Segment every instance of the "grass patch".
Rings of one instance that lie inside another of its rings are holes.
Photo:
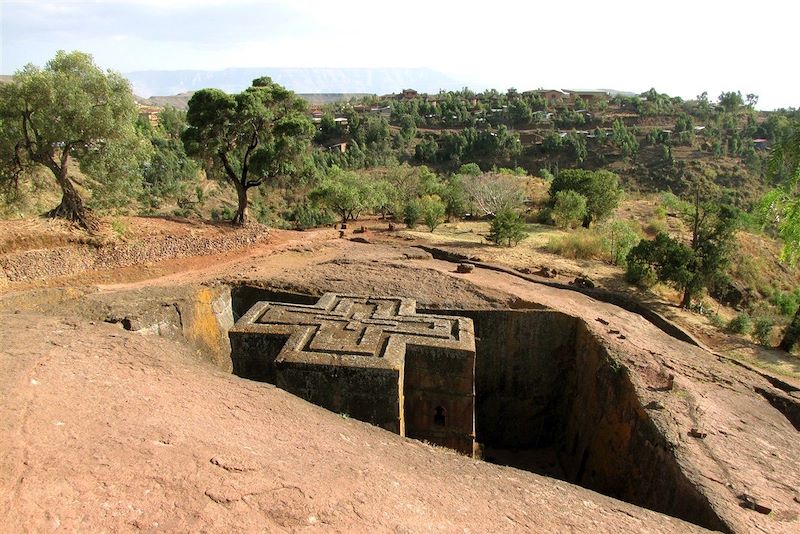
[[[580,229],[564,235],[551,237],[548,241],[546,248],[548,252],[572,259],[604,259],[606,252],[604,244],[603,236],[594,230]]]

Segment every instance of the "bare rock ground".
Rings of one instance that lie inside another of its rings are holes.
[[[209,256],[156,260],[145,268],[138,265],[7,283],[0,301],[0,311],[24,312],[0,317],[3,338],[0,377],[0,454],[3,464],[0,480],[12,530],[40,530],[61,524],[71,530],[296,530],[309,528],[331,530],[474,531],[689,531],[692,526],[550,479],[474,461],[398,437],[313,407],[274,388],[235,379],[200,361],[183,343],[132,334],[113,326],[86,322],[98,318],[97,304],[119,310],[138,306],[142,292],[167,295],[183,285],[223,281],[318,294],[325,291],[392,294],[416,298],[423,307],[473,309],[544,305],[583,318],[628,369],[643,406],[655,400],[659,408],[648,413],[672,446],[686,476],[707,496],[719,515],[737,532],[796,532],[800,527],[800,455],[795,424],[763,394],[791,403],[798,384],[771,380],[702,349],[672,339],[639,316],[573,292],[543,286],[504,274],[477,269],[468,275],[456,274],[454,264],[429,259],[417,249],[336,240],[324,232],[277,233],[250,247]],[[745,493],[772,512],[760,514],[739,497]],[[69,321],[25,314],[26,310],[74,317]],[[670,374],[674,377],[672,393],[658,392]],[[693,427],[705,435],[701,439],[688,434]]]
[[[693,532],[698,527],[570,485],[522,471],[491,465],[404,438],[316,407],[271,386],[240,380],[194,358],[181,344],[158,337],[143,337],[108,325],[22,314],[0,315],[0,330],[10,333],[0,351],[0,459],[0,483],[4,531],[185,531],[518,532]]]

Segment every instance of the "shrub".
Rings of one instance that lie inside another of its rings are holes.
[[[609,216],[618,205],[623,193],[619,183],[619,176],[609,171],[602,170],[592,171],[577,169],[561,170],[551,183],[549,192],[553,202],[558,192],[564,190],[572,190],[581,194],[587,199],[587,215],[584,221],[584,226],[588,227],[590,223],[601,220]]]
[[[211,216],[212,220],[217,221],[228,221],[232,219],[235,213],[235,209],[230,206],[226,205],[219,209],[215,209],[217,208],[211,210]]]
[[[787,292],[775,291],[770,298],[771,303],[779,309],[781,314],[791,317],[796,313],[800,300],[800,290],[793,292]]]
[[[552,181],[554,177],[552,173],[546,168],[543,168],[539,170],[539,176],[543,179],[548,182]]]
[[[723,319],[722,318],[718,313],[714,313],[709,317],[711,324],[718,328],[722,328],[725,324]]]
[[[574,228],[582,222],[587,213],[587,201],[586,197],[572,190],[563,190],[556,193],[554,199],[554,205],[552,209],[552,217],[556,225],[560,228]]]
[[[499,245],[515,246],[526,237],[525,223],[518,213],[510,209],[505,208],[500,210],[492,221],[490,228],[489,240]]]
[[[473,162],[474,163],[470,163],[464,164],[459,167],[458,174],[466,175],[476,177],[474,176],[479,176],[483,173],[479,165]]]
[[[659,233],[654,240],[643,239],[631,249],[626,258],[627,269],[626,279],[630,282],[645,286],[656,280],[667,282],[679,288],[684,289],[692,282],[694,274],[691,269],[694,264],[694,252],[688,247],[663,233]]]
[[[129,229],[128,224],[116,217],[111,220],[111,227],[114,232],[118,237],[123,238],[127,236]]]
[[[566,235],[550,238],[547,245],[547,251],[564,257],[576,259],[589,259],[601,257],[604,253],[603,240],[601,235],[594,231],[582,229]]]
[[[288,217],[289,221],[293,222],[295,227],[300,229],[304,229],[321,226],[328,226],[334,223],[334,218],[328,210],[305,203],[296,206],[290,213]]]
[[[680,198],[670,191],[660,193],[660,204],[667,210],[683,215],[691,214],[693,210],[692,204]]]
[[[764,317],[759,317],[754,323],[753,336],[761,345],[770,346],[770,336],[774,323],[771,319]]]
[[[414,228],[419,221],[421,217],[421,208],[418,198],[410,202],[405,206],[404,211],[404,223],[410,228]]]
[[[636,224],[631,221],[621,220],[615,220],[610,224],[606,225],[604,229],[603,245],[611,260],[612,264],[622,266],[626,266],[626,258],[631,249],[639,242],[641,237]]]
[[[419,206],[421,218],[432,233],[436,228],[444,219],[446,210],[444,204],[438,196],[434,195],[426,195],[417,201]]]
[[[745,334],[749,332],[751,327],[751,319],[747,313],[742,312],[728,322],[728,330],[732,333],[741,334]]]

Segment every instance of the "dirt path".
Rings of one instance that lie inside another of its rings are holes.
[[[197,256],[166,261],[156,264],[149,270],[143,271],[138,267],[110,270],[104,278],[101,274],[99,280],[108,280],[95,284],[103,291],[123,290],[162,285],[197,283],[224,276],[245,272],[258,264],[260,269],[265,269],[264,261],[268,261],[271,266],[277,269],[301,266],[311,262],[323,261],[334,256],[332,251],[320,253],[321,245],[327,242],[335,242],[338,232],[326,229],[305,232],[273,233],[268,241],[241,250],[210,256]],[[318,253],[313,258],[307,254],[300,257],[294,253],[313,250]],[[80,277],[84,283],[91,283],[97,280],[93,275]]]

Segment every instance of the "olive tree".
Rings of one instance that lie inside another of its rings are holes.
[[[188,128],[181,134],[187,154],[210,166],[211,175],[220,174],[237,190],[238,207],[232,222],[241,226],[248,222],[248,190],[259,186],[267,180],[299,173],[300,156],[306,151],[315,129],[305,113],[305,102],[290,91],[265,76],[253,81],[252,86],[240,93],[231,95],[217,89],[205,89],[195,92],[189,101],[187,116]]]
[[[137,110],[128,80],[113,71],[104,72],[94,64],[92,57],[87,53],[59,51],[43,68],[30,64],[14,74],[11,83],[0,86],[0,119],[2,126],[0,145],[2,162],[0,170],[5,181],[21,179],[29,167],[42,166],[51,172],[61,191],[61,201],[48,215],[73,221],[90,230],[97,229],[99,222],[86,206],[76,186],[73,161],[78,162],[81,170],[91,182],[83,185],[100,190],[104,185],[122,189],[141,177],[137,174],[138,162],[133,160],[141,155],[142,144],[135,129]]]

